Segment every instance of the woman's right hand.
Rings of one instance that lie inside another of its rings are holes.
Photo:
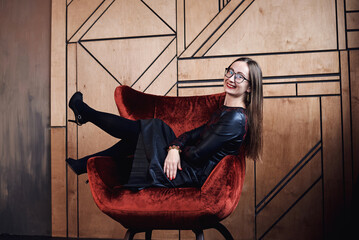
[[[180,155],[179,150],[175,149],[171,149],[169,150],[164,163],[164,171],[169,179],[171,180],[175,179],[177,173],[177,169],[182,170],[181,165],[180,159]]]

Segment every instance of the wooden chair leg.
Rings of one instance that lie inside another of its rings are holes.
[[[201,230],[192,230],[196,235],[196,240],[204,240],[204,236],[202,228]]]
[[[231,234],[225,226],[218,222],[217,224],[212,227],[216,229],[225,237],[226,240],[234,240],[234,239]]]

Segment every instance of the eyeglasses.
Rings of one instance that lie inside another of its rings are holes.
[[[249,80],[241,74],[239,73],[235,73],[233,69],[231,68],[226,68],[225,71],[225,75],[227,78],[231,78],[234,74],[234,79],[237,84],[239,84],[243,82],[245,80],[249,82],[251,81]]]

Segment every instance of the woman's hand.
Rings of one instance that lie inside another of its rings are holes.
[[[168,152],[167,156],[164,163],[164,171],[169,179],[171,180],[175,179],[177,171],[177,167],[180,170],[182,170],[180,161],[180,157],[179,150],[175,149],[170,149]]]

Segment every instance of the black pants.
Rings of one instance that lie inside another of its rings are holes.
[[[81,110],[81,114],[83,118],[92,123],[106,132],[112,136],[121,140],[111,147],[105,150],[85,157],[78,160],[86,161],[90,158],[96,156],[107,156],[111,157],[115,160],[118,165],[122,182],[125,183],[127,182],[131,169],[133,160],[133,156],[136,148],[138,138],[140,131],[140,123],[137,121],[130,120],[117,115],[97,111],[90,107],[85,103],[81,102],[79,107]]]

